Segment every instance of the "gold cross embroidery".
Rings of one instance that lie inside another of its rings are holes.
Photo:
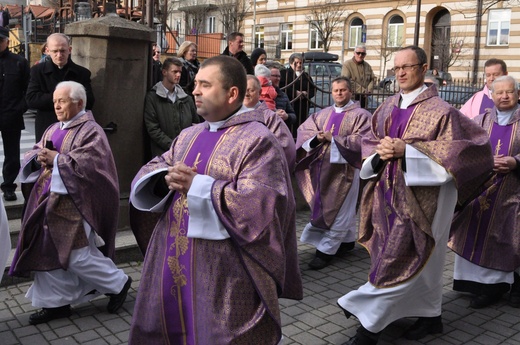
[[[498,155],[500,151],[502,144],[500,139],[499,138],[495,149],[495,155]]]
[[[200,152],[199,152],[196,157],[195,161],[193,165],[193,169],[194,168],[196,169],[199,163],[201,163],[200,156]]]

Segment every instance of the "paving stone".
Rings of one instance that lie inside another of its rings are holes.
[[[19,342],[13,332],[9,331],[4,331],[6,332],[0,332],[0,338],[2,341],[2,345],[12,345],[19,344]]]
[[[33,345],[36,344],[40,345],[41,344],[47,344],[49,343],[47,339],[45,338],[43,334],[37,333],[39,334],[35,334],[25,337],[20,337],[19,339],[21,344]]]

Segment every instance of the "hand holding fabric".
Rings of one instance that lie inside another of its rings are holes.
[[[191,186],[193,179],[197,174],[196,172],[196,168],[191,168],[182,162],[177,162],[172,167],[168,168],[168,172],[165,178],[166,183],[169,189],[177,191],[183,193],[187,193]]]

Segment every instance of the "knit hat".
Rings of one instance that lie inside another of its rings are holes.
[[[0,38],[7,38],[8,40],[9,36],[9,29],[5,27],[0,27]]]
[[[253,66],[256,66],[259,58],[262,54],[266,55],[267,58],[267,56],[266,51],[262,48],[255,48],[251,54],[251,61]]]
[[[255,66],[255,76],[260,77],[270,78],[271,77],[271,73],[270,69],[265,66],[266,65],[259,64]]]

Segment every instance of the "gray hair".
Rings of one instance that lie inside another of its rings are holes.
[[[86,91],[85,87],[81,84],[73,81],[65,81],[58,83],[55,89],[56,90],[63,88],[65,88],[69,89],[69,97],[75,101],[83,100],[83,105],[82,110],[85,110],[87,98]]]
[[[70,37],[62,33],[54,33],[50,35],[49,35],[46,40],[46,42],[48,45],[50,40],[51,40],[59,37],[65,40],[70,47],[71,41]]]
[[[514,77],[507,75],[503,75],[505,76],[501,76],[494,80],[491,86],[491,91],[494,91],[495,84],[502,82],[512,82],[514,86],[514,90],[517,91],[519,90],[518,84]]]
[[[250,80],[254,81],[255,87],[257,90],[261,90],[261,85],[257,77],[253,75],[248,74],[247,77],[248,82]]]
[[[293,53],[289,58],[289,64],[292,65],[295,59],[299,59],[303,64],[303,58],[302,54],[298,53]]]
[[[357,49],[362,49],[366,51],[366,46],[364,45],[358,45],[354,48]]]

